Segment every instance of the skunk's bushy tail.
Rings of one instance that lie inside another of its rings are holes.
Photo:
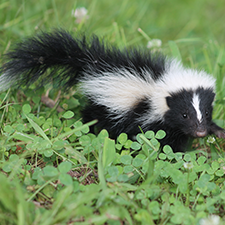
[[[87,61],[91,61],[91,56],[95,51],[94,46],[103,47],[99,42],[98,37],[93,37],[90,48],[86,41],[85,37],[76,40],[68,33],[62,30],[57,30],[51,33],[43,33],[34,37],[26,39],[22,42],[17,44],[14,49],[5,56],[5,59],[9,61],[3,65],[0,72],[3,74],[0,79],[0,89],[5,89],[15,83],[16,86],[24,84],[29,85],[41,77],[42,84],[45,84],[56,77],[61,86],[70,87],[76,84],[79,74],[83,71]],[[92,48],[92,52],[89,56],[88,49]],[[45,73],[48,69],[52,69],[49,73]]]
[[[30,85],[40,78],[41,82],[41,85],[46,84],[54,79],[60,87],[68,88],[74,86],[79,80],[83,76],[83,72],[93,72],[93,74],[100,74],[106,71],[114,71],[117,69],[124,68],[131,69],[141,76],[144,69],[149,69],[152,73],[152,77],[157,76],[163,72],[164,57],[151,57],[149,53],[148,54],[138,50],[121,51],[117,48],[105,45],[104,42],[94,35],[87,41],[85,36],[73,38],[69,33],[63,30],[55,30],[54,32],[48,33],[42,33],[34,37],[28,38],[22,42],[17,44],[14,49],[4,56],[7,61],[0,70],[0,74],[4,74],[0,78],[0,91],[4,90],[13,85],[19,86],[22,85]],[[145,68],[147,65],[151,65],[151,68]],[[49,68],[50,70],[46,73]]]

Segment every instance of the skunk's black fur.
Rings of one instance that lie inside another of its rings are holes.
[[[161,55],[153,55],[148,52],[133,48],[121,50],[113,46],[109,46],[93,35],[88,42],[85,36],[81,38],[74,38],[68,33],[62,30],[58,30],[52,33],[46,33],[30,38],[19,44],[10,52],[6,56],[7,62],[1,67],[0,91],[12,86],[29,85],[39,79],[43,85],[55,79],[61,87],[66,89],[74,86],[79,82],[83,92],[90,102],[83,112],[84,123],[97,118],[99,127],[108,129],[115,137],[125,131],[130,137],[140,132],[139,125],[143,131],[152,130],[156,132],[161,129],[166,131],[166,137],[161,141],[162,145],[168,144],[176,151],[185,151],[188,144],[194,137],[203,137],[209,134],[215,134],[219,137],[225,138],[224,130],[212,122],[212,105],[214,97],[215,80],[204,72],[184,68],[177,60],[170,60]],[[46,74],[47,69],[51,71]]]

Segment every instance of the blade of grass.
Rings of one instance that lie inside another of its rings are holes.
[[[177,42],[171,41],[168,42],[168,43],[173,56],[174,57],[180,61],[182,61],[182,58],[178,47],[176,43]]]
[[[52,145],[52,142],[51,141],[44,132],[38,124],[37,124],[25,114],[24,114],[31,125],[36,131],[38,133],[46,140]]]
[[[104,143],[102,156],[102,160],[103,168],[105,168],[111,164],[115,158],[116,154],[115,147],[115,141],[111,139],[106,137]]]

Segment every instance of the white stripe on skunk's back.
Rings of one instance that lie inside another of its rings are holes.
[[[143,113],[139,119],[141,124],[145,124],[151,122],[163,119],[165,112],[169,109],[166,102],[166,97],[171,95],[171,93],[175,93],[184,89],[194,91],[201,87],[205,89],[215,89],[215,79],[203,71],[199,71],[185,68],[180,63],[175,60],[167,60],[165,64],[165,73],[159,76],[158,80],[153,80],[152,77],[151,71],[146,69],[142,71],[142,76],[138,75],[135,75],[135,71],[131,70],[115,68],[108,72],[102,72],[99,74],[93,74],[91,67],[85,72],[83,77],[81,80],[81,89],[91,100],[97,104],[107,106],[109,113],[116,114],[116,118],[122,118],[125,113],[129,111],[143,99],[149,99],[151,106],[151,110]],[[200,110],[197,106],[197,98],[193,97],[193,106],[195,107],[199,120],[201,120]]]
[[[151,98],[152,95],[155,90],[154,82],[151,76],[146,76],[146,80],[142,79],[140,76],[136,76],[134,71],[131,72],[125,69],[119,69],[109,72],[103,72],[100,74],[90,74],[86,72],[83,79],[81,81],[81,87],[82,91],[92,99],[95,103],[106,106],[112,113],[114,112],[117,114],[124,113],[130,110],[134,106],[142,99],[147,97]]]
[[[163,77],[159,83],[157,84],[160,86],[166,89],[168,93],[172,92],[176,92],[182,89],[189,90],[195,90],[201,87],[205,89],[207,88],[215,90],[215,79],[210,75],[203,71],[200,71],[192,69],[184,68],[180,62],[175,60],[168,60],[166,63],[166,71]]]

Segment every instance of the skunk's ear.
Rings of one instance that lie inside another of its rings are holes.
[[[171,96],[167,96],[166,98],[166,102],[169,108],[171,108],[172,104],[173,100],[172,102],[172,97]]]

